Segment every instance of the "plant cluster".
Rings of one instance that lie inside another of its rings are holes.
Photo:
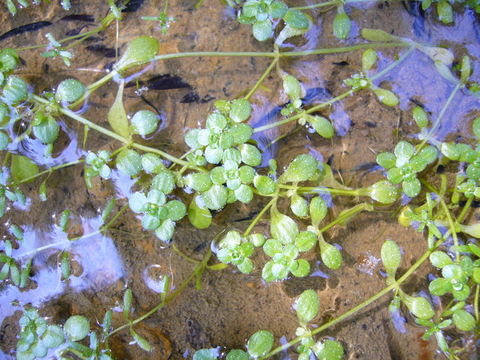
[[[99,332],[91,329],[89,320],[81,315],[72,315],[62,326],[48,323],[34,308],[26,308],[20,322],[20,335],[17,346],[17,359],[42,358],[53,353],[58,358],[71,354],[83,359],[112,359],[108,338],[128,328],[134,343],[147,352],[152,346],[134,330],[136,325],[168,304],[195,278],[199,288],[202,272],[209,270],[222,270],[233,264],[242,273],[249,274],[260,265],[263,280],[271,282],[310,275],[311,267],[307,257],[315,252],[320,255],[321,265],[334,272],[343,266],[342,249],[325,235],[331,227],[343,225],[363,211],[374,211],[397,203],[403,191],[404,205],[397,217],[400,223],[426,233],[426,252],[405,271],[401,271],[402,251],[395,241],[387,240],[380,251],[387,285],[384,289],[347,312],[317,327],[311,323],[321,310],[318,295],[314,290],[305,290],[293,304],[300,324],[294,340],[275,348],[273,332],[258,330],[248,340],[244,349],[234,349],[223,355],[219,348],[198,350],[194,355],[195,360],[267,358],[295,345],[300,359],[343,359],[345,350],[339,341],[316,337],[320,332],[349,317],[388,293],[393,292],[393,299],[389,307],[392,317],[400,317],[403,310],[410,312],[417,323],[425,328],[425,340],[434,335],[440,350],[454,360],[465,350],[457,343],[464,332],[479,336],[480,248],[472,238],[480,238],[480,225],[468,222],[474,200],[480,198],[480,116],[472,124],[475,144],[435,140],[435,132],[458,90],[476,97],[478,85],[471,80],[472,68],[468,55],[463,57],[456,68],[452,67],[454,56],[449,50],[406,40],[375,29],[362,29],[361,36],[368,41],[348,48],[311,50],[302,55],[362,49],[362,70],[342,82],[350,89],[324,102],[305,105],[305,89],[299,79],[281,69],[281,59],[292,54],[279,49],[286,39],[304,34],[312,26],[312,19],[303,11],[322,6],[290,7],[276,0],[226,1],[238,10],[238,21],[252,25],[254,37],[262,42],[272,38],[276,29],[274,52],[262,54],[273,61],[252,89],[242,98],[215,100],[213,111],[205,117],[204,125],[185,132],[184,139],[188,150],[182,157],[177,157],[149,144],[158,131],[160,117],[145,108],[128,117],[124,104],[125,79],[142,75],[143,70],[132,75],[132,71],[169,57],[159,54],[160,41],[152,36],[142,36],[130,42],[111,72],[88,86],[73,78],[66,78],[50,91],[39,94],[15,72],[21,65],[18,49],[0,49],[0,149],[4,153],[0,182],[0,215],[4,216],[12,203],[21,209],[29,200],[21,190],[24,183],[41,180],[37,194],[41,201],[48,201],[47,180],[54,171],[70,166],[84,165],[84,179],[88,188],[101,179],[109,181],[116,172],[132,179],[132,188],[122,209],[114,214],[115,198],[107,204],[101,216],[103,224],[98,232],[105,232],[128,209],[139,217],[142,228],[154,234],[163,245],[171,244],[177,223],[186,217],[192,226],[203,230],[211,226],[213,214],[234,203],[249,204],[255,197],[265,205],[244,230],[232,229],[212,240],[212,250],[219,263],[210,265],[211,250],[199,261],[185,257],[195,265],[192,274],[176,289],[170,286],[170,277],[164,277],[160,304],[137,319],[131,318],[132,290],[126,289],[123,300],[123,325],[113,329],[111,311],[107,311]],[[436,119],[432,121],[421,106],[412,109],[412,118],[420,130],[417,140],[400,140],[391,151],[380,152],[375,159],[386,177],[366,187],[354,189],[338,182],[328,164],[307,153],[295,156],[284,169],[279,170],[274,159],[264,168],[262,153],[252,135],[291,122],[310,127],[325,140],[335,136],[335,128],[322,110],[352,94],[371,90],[382,105],[396,107],[400,101],[393,91],[376,85],[378,79],[403,62],[414,51],[420,51],[431,59],[435,68],[454,88]],[[41,143],[44,159],[52,158],[55,144],[62,131],[58,121],[61,116],[85,126],[85,144],[89,130],[96,131],[121,143],[116,150],[88,149],[75,161],[41,170],[35,160],[24,155],[19,145],[25,138]],[[32,260],[36,254],[56,244],[50,244],[16,258],[14,250],[27,241],[21,226],[10,224],[9,238],[2,241],[0,248],[0,281],[7,286],[28,287]],[[251,97],[275,67],[282,83],[283,96],[289,100],[280,112],[280,120],[255,128],[248,124],[253,112]],[[82,117],[81,107],[97,89],[111,81],[118,83],[117,93],[107,115],[109,129]],[[57,226],[66,239],[58,257],[59,269],[65,282],[71,277],[69,247],[74,241],[90,236],[68,237],[70,212],[68,208],[60,214]],[[429,282],[428,293],[407,294],[401,287],[428,258],[436,272]],[[68,45],[50,35],[41,56],[48,58],[59,56],[68,67],[73,59]],[[327,4],[337,9],[333,29],[338,39],[349,37],[351,24],[343,6],[349,2],[332,1]],[[377,48],[408,48],[379,72]],[[352,197],[357,203],[332,218],[330,208],[337,205],[341,197]],[[110,1],[110,13],[99,31],[112,20],[121,21],[120,10]],[[440,165],[458,169],[453,176],[438,174],[433,180],[429,177]],[[169,20],[166,6],[161,17],[146,20],[158,20],[166,32]],[[188,56],[220,56],[216,53],[188,54]],[[254,255],[257,250],[264,252],[264,263]],[[268,216],[267,229],[256,226]],[[9,10],[13,13],[13,1],[8,1]],[[440,1],[436,7],[445,8],[445,1]],[[447,329],[454,335],[444,336]]]

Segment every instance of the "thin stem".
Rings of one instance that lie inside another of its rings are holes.
[[[254,86],[248,93],[245,97],[246,100],[249,100],[251,96],[255,93],[265,79],[270,73],[271,71],[277,63],[279,59],[280,58],[276,57],[258,80]]]
[[[350,317],[356,313],[398,287],[401,283],[405,282],[430,255],[441,243],[440,239],[431,250],[430,249],[423,254],[407,272],[394,283],[385,288],[350,310],[328,322],[317,328],[312,331],[310,335],[315,335]],[[259,360],[266,359],[280,352],[285,350],[298,343],[306,336],[310,336],[309,334],[304,336],[300,336],[281,346],[276,348],[263,357],[259,358]]]
[[[370,77],[370,80],[374,81],[383,76],[401,63],[414,51],[416,47],[412,46],[394,62],[391,63],[391,64],[381,71]]]
[[[189,283],[196,278],[207,268],[207,264],[211,256],[211,250],[209,250],[205,257],[201,262],[197,264],[191,274],[182,282],[178,288],[169,295],[165,297],[164,301],[163,301],[146,313],[138,318],[111,331],[107,336],[107,338],[114,334],[119,332],[124,329],[128,328],[144,320],[152,315],[175,299],[179,294],[183,292]]]
[[[331,6],[336,6],[342,3],[338,0],[329,0],[331,1],[324,2],[306,6],[303,6],[293,7],[289,9],[302,10],[308,10],[322,7]]]
[[[84,162],[84,160],[83,159],[79,159],[74,161],[58,165],[47,169],[34,175],[24,179],[19,182],[15,183],[18,184],[16,185],[32,181],[35,179],[44,175],[63,168],[79,164]]]
[[[118,212],[110,221],[102,226],[98,230],[85,235],[79,236],[71,239],[67,239],[46,245],[24,253],[18,255],[18,258],[22,258],[29,257],[46,250],[68,244],[69,245],[74,242],[79,240],[83,240],[97,235],[102,233],[102,232],[107,230],[126,210],[128,207],[128,205],[124,205]]]
[[[442,119],[456,94],[456,93],[465,85],[459,82],[452,91],[440,112],[432,127],[425,138],[422,142],[417,149],[417,153],[422,149],[435,130],[437,129],[440,124],[441,119]]]
[[[460,223],[462,223],[468,212],[473,201],[473,197],[468,199],[467,200],[460,214],[457,218],[457,222]]]
[[[268,130],[275,127],[280,126],[299,119],[303,117],[305,114],[309,114],[315,112],[336,102],[354,93],[354,90],[349,90],[342,94],[323,103],[316,105],[311,108],[291,117],[255,128],[253,133],[257,133],[263,131]]]
[[[243,238],[244,237],[248,236],[251,231],[254,227],[260,220],[268,209],[277,201],[277,197],[273,197],[264,207],[257,215],[250,224],[247,228],[243,234]]]
[[[479,310],[479,299],[480,289],[480,285],[477,284],[476,287],[475,295],[474,300],[474,310],[475,316],[477,323],[480,321]]]
[[[454,243],[456,257],[456,261],[459,262],[460,260],[460,254],[458,250],[458,244],[459,246],[458,240],[457,233],[455,229],[455,224],[453,220],[447,205],[446,204],[442,197],[440,197],[440,203],[446,214],[450,229],[450,231],[452,235]]]
[[[69,109],[61,107],[59,111],[65,115],[101,133],[119,141],[132,147],[143,151],[148,152],[155,153],[168,160],[173,162],[202,172],[206,172],[206,170],[190,164],[191,163],[179,159],[161,150],[147,146],[136,143],[114,132],[96,124],[80,116],[74,112]],[[32,95],[33,100],[42,103],[47,104],[48,100],[45,99],[36,95]]]

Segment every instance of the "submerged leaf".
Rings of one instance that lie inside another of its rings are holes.
[[[28,157],[20,155],[12,155],[11,168],[11,172],[12,176],[17,183],[22,182],[38,174],[39,170],[38,166],[30,159]]]
[[[107,118],[110,125],[115,132],[125,138],[129,138],[130,136],[129,124],[123,103],[123,98],[124,82],[122,81],[119,86],[117,94],[115,100],[110,109],[107,115]]]

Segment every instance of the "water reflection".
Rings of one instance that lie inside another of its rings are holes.
[[[16,286],[8,285],[0,291],[0,324],[7,317],[12,316],[14,312],[29,304],[35,307],[40,307],[46,302],[63,294],[67,291],[78,292],[86,290],[93,290],[98,291],[112,284],[125,275],[123,263],[121,258],[112,239],[98,232],[102,222],[101,217],[82,218],[81,223],[85,236],[75,241],[68,240],[63,232],[56,227],[43,231],[29,227],[25,228],[25,239],[14,253],[14,258],[22,258],[24,262],[33,255],[32,270],[34,274],[31,278],[36,286],[25,290],[19,290]],[[60,269],[56,266],[57,260],[52,267],[48,260],[51,256],[56,260],[59,250],[68,250],[74,260],[82,270],[81,274],[70,276],[68,281],[62,280]],[[41,247],[44,251],[38,252]]]

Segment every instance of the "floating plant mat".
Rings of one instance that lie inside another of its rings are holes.
[[[0,357],[16,359],[183,359],[315,358],[322,359],[471,359],[478,358],[480,266],[479,224],[480,173],[478,139],[480,135],[479,88],[480,31],[477,1],[370,2],[358,1],[201,1],[59,2],[34,4],[25,0],[8,0],[1,3],[0,48],[0,145],[2,153],[0,207],[3,223],[0,247]]]

